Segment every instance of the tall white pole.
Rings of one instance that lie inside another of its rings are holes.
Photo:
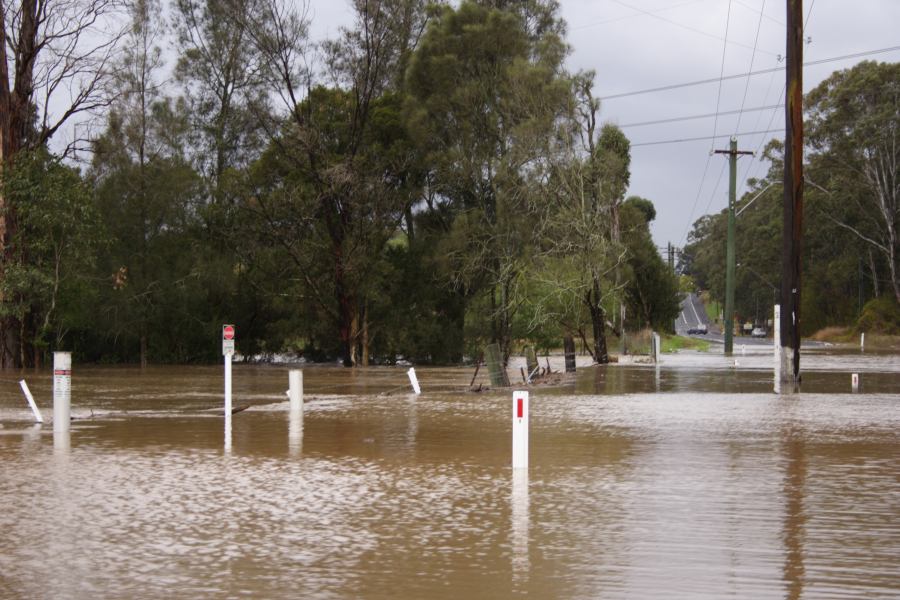
[[[68,432],[70,428],[71,382],[71,352],[54,352],[54,368],[53,391],[54,409],[53,428],[54,432]]]
[[[232,352],[229,351],[225,353],[224,374],[224,418],[225,426],[224,433],[225,437],[224,441],[225,449],[230,451],[232,443]]]
[[[513,469],[528,469],[529,431],[529,392],[525,391],[516,391],[513,393],[512,412],[512,465]]]

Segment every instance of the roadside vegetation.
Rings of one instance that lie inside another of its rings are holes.
[[[900,244],[900,189],[897,185],[900,160],[900,63],[863,62],[850,69],[837,71],[808,94],[804,100],[806,132],[802,293],[800,315],[801,335],[808,336],[827,327],[843,327],[858,333],[889,334],[900,329],[900,272],[897,267]],[[735,305],[737,322],[766,323],[780,294],[782,221],[782,143],[773,140],[764,152],[771,165],[766,177],[750,181],[750,188],[737,205],[738,211],[747,206],[736,221],[736,282]],[[713,302],[724,302],[725,274],[726,212],[697,219],[689,236],[682,267],[708,295],[704,299],[709,310]],[[757,195],[752,205],[746,204]]]
[[[323,42],[310,39],[310,16],[292,2],[277,0],[129,0],[123,3],[50,0],[46,3],[12,2],[3,6],[9,80],[0,84],[0,103],[11,111],[0,122],[0,367],[40,366],[53,350],[72,350],[80,361],[152,363],[218,361],[221,324],[236,324],[238,351],[246,356],[292,353],[351,366],[394,362],[399,355],[418,363],[453,363],[478,357],[486,343],[498,343],[507,357],[520,342],[547,349],[573,337],[598,363],[608,362],[621,334],[639,340],[641,330],[671,331],[687,279],[674,276],[649,234],[658,203],[669,199],[626,196],[631,176],[631,143],[618,126],[602,123],[594,72],[567,72],[565,27],[557,0],[430,2],[420,0],[350,2],[355,22]],[[897,150],[897,65],[867,63],[835,74],[809,95],[809,214],[803,330],[856,322],[866,300],[897,295],[897,190],[881,183],[896,180]],[[738,310],[742,319],[764,319],[773,293],[750,274],[751,267],[766,283],[777,280],[779,196],[774,186],[742,218],[739,230]],[[722,216],[714,214],[696,223],[682,268],[715,299],[722,298]],[[74,114],[97,117],[58,155],[49,150]],[[780,179],[780,147],[773,143],[766,152],[773,166],[766,178],[753,183],[753,194]]]

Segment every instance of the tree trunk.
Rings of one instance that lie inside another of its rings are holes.
[[[600,302],[601,294],[600,282],[596,276],[593,279],[593,290],[588,295],[586,300],[589,310],[591,316],[594,345],[594,361],[599,364],[607,364],[609,360],[607,345],[605,335],[605,317],[603,309]]]

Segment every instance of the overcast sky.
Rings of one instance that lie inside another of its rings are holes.
[[[561,0],[562,16],[568,24],[568,42],[572,49],[568,62],[571,71],[592,69],[597,72],[595,94],[601,97],[782,66],[785,44],[786,0]],[[771,137],[783,138],[784,109],[750,110],[783,103],[785,71],[770,73],[714,83],[601,100],[601,120],[619,124],[633,143],[630,193],[646,197],[656,205],[657,218],[652,228],[656,244],[683,246],[692,223],[700,216],[727,207],[727,157],[709,155],[711,148],[727,148],[730,134],[775,129],[780,133],[738,136],[739,148],[758,152]],[[900,0],[803,0],[809,43],[804,48],[804,62],[809,62],[900,46]],[[348,3],[331,0],[312,0],[313,35],[320,38],[333,34],[350,19]],[[804,88],[807,92],[835,70],[847,68],[862,60],[899,61],[900,49],[805,67]],[[738,198],[748,177],[763,176],[767,167],[756,158],[744,157],[738,161]],[[628,126],[635,123],[716,113],[730,114],[654,125]],[[721,137],[698,141],[638,146],[642,143],[715,136]]]

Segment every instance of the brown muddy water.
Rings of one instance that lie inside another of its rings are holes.
[[[235,403],[253,405],[233,418],[233,448],[223,450],[223,418],[207,410],[222,406],[222,367],[105,368],[74,365],[72,432],[54,437],[51,424],[33,426],[15,372],[0,375],[0,598],[657,598],[900,598],[900,356],[824,352],[805,356],[802,394],[772,394],[771,357],[761,353],[733,357],[693,354],[666,356],[661,366],[631,365],[585,368],[554,386],[531,386],[530,469],[511,470],[511,391],[466,392],[472,369],[417,369],[424,394],[411,396],[404,367],[347,370],[322,365],[304,368],[305,408],[302,418],[290,418],[286,399],[287,367],[235,365]],[[52,416],[49,372],[24,373],[47,420]],[[862,393],[850,393],[850,372],[861,373]]]

